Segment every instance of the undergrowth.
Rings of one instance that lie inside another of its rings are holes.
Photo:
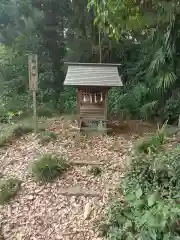
[[[41,144],[45,144],[53,140],[56,140],[57,138],[57,137],[56,133],[47,131],[43,131],[45,132],[41,132],[38,137],[39,137],[39,143]]]
[[[124,200],[116,200],[111,206],[107,216],[107,221],[105,225],[104,232],[108,240],[166,240],[176,240],[180,239],[180,197],[179,193],[180,187],[180,177],[179,179],[180,171],[180,148],[178,148],[168,152],[152,153],[149,155],[144,155],[144,154],[133,156],[131,165],[121,185],[121,191],[123,192]]]
[[[11,179],[5,180],[1,180],[0,183],[0,204],[2,205],[8,202],[11,198],[15,196],[20,188],[21,181],[17,179],[13,178]]]
[[[13,139],[20,137],[26,134],[30,133],[34,131],[34,127],[32,119],[29,118],[19,123],[1,124],[0,129],[0,147],[3,147],[11,143]],[[38,132],[43,133],[45,130],[47,126],[46,120],[40,119],[38,121]]]
[[[163,145],[166,141],[166,130],[167,122],[160,128],[158,127],[156,134],[139,139],[135,145],[135,149],[136,153],[143,153],[147,154],[156,153],[161,149]]]
[[[57,109],[56,109],[51,106],[46,105],[42,105],[37,108],[37,113],[38,117],[50,117],[48,118],[52,117],[57,114]]]
[[[2,147],[6,145],[11,142],[14,138],[20,137],[33,131],[33,127],[29,125],[21,124],[23,125],[17,124],[11,124],[13,125],[4,126],[5,128],[1,131],[0,132],[0,147]]]
[[[31,133],[33,131],[33,127],[31,126],[22,125],[18,126],[18,125],[13,129],[12,134],[14,137],[20,137],[24,135],[25,134]]]
[[[62,175],[64,171],[66,171],[67,170],[69,166],[67,162],[62,158],[64,157],[53,156],[49,154],[45,154],[39,159],[33,163],[32,168],[32,174],[34,178],[38,181],[48,182],[53,180]]]
[[[0,147],[4,147],[5,145],[9,143],[10,139],[9,135],[0,135]]]

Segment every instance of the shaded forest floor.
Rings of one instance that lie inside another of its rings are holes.
[[[0,172],[3,178],[16,177],[22,180],[22,186],[18,195],[7,204],[0,207],[0,220],[2,232],[4,239],[50,240],[61,239],[68,240],[75,239],[98,240],[102,239],[98,230],[99,225],[106,209],[107,204],[109,200],[114,194],[114,190],[117,186],[119,179],[123,177],[127,164],[127,157],[130,155],[134,141],[141,135],[145,133],[150,133],[156,129],[153,125],[142,123],[138,121],[133,121],[119,125],[117,121],[110,125],[114,130],[110,136],[82,136],[79,132],[75,131],[76,127],[76,122],[72,120],[49,119],[47,130],[55,132],[59,138],[55,141],[51,141],[46,144],[40,144],[37,136],[33,133],[14,140],[12,144],[6,147],[0,149]],[[44,153],[57,154],[63,156],[67,161],[72,163],[72,168],[65,173],[61,178],[52,183],[40,184],[34,181],[31,177],[29,169],[30,165]],[[90,171],[94,165],[101,169],[100,175],[94,176]]]

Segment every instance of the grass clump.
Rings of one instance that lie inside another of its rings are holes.
[[[15,196],[20,188],[21,181],[17,179],[13,178],[11,179],[5,180],[1,180],[0,183],[0,204],[2,205],[8,202],[11,198]]]
[[[122,183],[121,183],[124,199],[118,200],[112,203],[107,216],[107,226],[105,233],[108,240],[127,240],[131,239],[138,240],[150,240],[155,239],[159,240],[163,239],[180,239],[180,229],[179,225],[180,217],[180,209],[179,205],[180,199],[179,193],[180,185],[180,181],[179,177],[180,173],[180,147],[171,151],[164,153],[153,154],[145,156],[143,155],[133,156],[131,165]]]
[[[47,131],[43,131],[45,132],[41,132],[39,135],[39,140],[40,144],[45,144],[53,140],[56,140],[57,138],[57,137],[56,133]]]
[[[4,124],[3,124],[1,129],[0,130],[0,147],[3,147],[10,143],[14,136],[13,132],[14,130],[14,125]]]
[[[45,182],[49,182],[57,178],[62,175],[63,172],[66,171],[69,166],[65,160],[61,157],[53,156],[49,154],[46,154],[39,159],[33,163],[32,170],[32,174],[33,176],[36,180]]]
[[[101,169],[101,168],[97,166],[95,166],[91,167],[91,169],[89,170],[89,174],[90,173],[95,176],[97,176],[101,175],[102,170]]]
[[[0,147],[2,147],[6,146],[9,142],[9,136],[7,135],[2,135],[1,133],[0,138]]]

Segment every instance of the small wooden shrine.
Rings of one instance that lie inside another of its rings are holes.
[[[111,87],[119,87],[123,86],[121,79],[118,72],[118,64],[86,63],[65,63],[68,67],[68,69],[64,84],[64,85],[68,86],[72,86],[76,87],[77,91],[77,110],[79,129],[85,129],[83,128],[89,129],[100,128],[106,130],[107,126],[107,121],[108,99],[108,92]],[[92,127],[92,123],[95,125],[95,127]],[[101,126],[97,125],[101,123]]]

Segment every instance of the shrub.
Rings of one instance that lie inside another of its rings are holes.
[[[68,114],[75,114],[76,112],[76,92],[75,88],[67,88],[65,87],[64,91],[61,93],[60,98],[60,104],[59,109],[61,113]]]
[[[29,106],[32,104],[31,96],[32,95],[28,93],[22,94],[18,94],[14,91],[9,94],[3,93],[5,94],[1,95],[0,106],[0,122],[3,123],[11,123],[28,116],[32,114]]]
[[[151,136],[143,138],[140,139],[135,146],[135,151],[136,149],[137,153],[142,153],[147,154],[152,152],[154,153],[161,149],[162,144],[158,136],[156,134],[155,136]]]
[[[144,198],[134,200],[130,202],[125,203],[119,202],[114,203],[109,213],[109,221],[111,225],[107,234],[108,239],[115,240],[127,240],[131,239],[138,240],[140,239],[145,240],[157,239],[161,240],[168,239],[179,239],[178,228],[176,224],[180,216],[180,210],[174,201],[164,201],[160,200],[154,201],[154,195],[150,195],[148,199]]]
[[[45,132],[42,132],[39,136],[39,140],[40,144],[44,144],[50,142],[52,140],[56,140],[57,139],[57,135],[53,132],[43,131]]]
[[[21,124],[23,125],[15,124],[10,125],[8,124],[4,124],[4,129],[0,131],[0,147],[4,147],[6,145],[10,143],[13,138],[20,137],[25,134],[29,133],[33,131],[33,128],[31,126],[25,125]]]
[[[8,145],[9,139],[7,135],[2,135],[1,133],[0,138],[0,147],[2,147],[6,146],[7,143]]]
[[[180,147],[167,153],[166,152],[162,153],[154,154],[151,156],[135,156],[132,158],[132,162],[124,181],[124,186],[126,190],[129,189],[129,192],[136,189],[140,187],[144,192],[149,192],[153,190],[160,192],[161,196],[165,197],[173,197],[178,194],[178,188],[180,188],[180,181],[179,177],[180,171],[180,161],[179,163],[180,155]]]
[[[6,203],[14,196],[15,196],[20,188],[20,185],[21,181],[17,179],[13,178],[12,179],[4,180],[3,179],[0,183],[0,203],[1,205]]]
[[[135,146],[135,149],[137,153],[142,153],[146,154],[150,153],[154,153],[158,152],[164,143],[165,143],[166,139],[165,133],[167,122],[159,129],[158,127],[157,133],[154,135],[145,137],[140,139]]]
[[[16,125],[3,124],[2,128],[0,130],[0,147],[6,146],[6,145],[10,143],[14,136],[14,129]]]
[[[171,124],[178,123],[178,119],[180,114],[180,106],[179,102],[180,94],[180,89],[176,89],[176,91],[173,91],[173,93],[171,97],[165,102],[165,104],[160,112],[160,116],[162,120],[167,119],[169,119],[169,123]]]
[[[34,129],[30,126],[22,125],[17,125],[14,129],[12,133],[15,137],[20,137],[24,135],[25,134],[31,133],[33,130]]]
[[[180,171],[180,149],[178,148],[167,153],[152,154],[151,156],[144,156],[142,155],[133,157],[131,165],[126,175],[122,184],[122,188],[124,196],[124,201],[120,201],[118,200],[112,204],[108,213],[107,224],[108,227],[106,235],[108,239],[119,240],[137,239],[147,240],[158,239],[156,240],[167,239],[179,239],[179,234],[180,230],[179,226],[180,216],[180,209],[179,205],[180,199],[179,195],[180,183],[179,177]]]
[[[35,162],[34,163],[32,167],[32,173],[35,179],[39,181],[51,181],[62,175],[63,172],[67,169],[69,165],[66,162],[62,157],[53,156],[48,154],[47,154],[43,156]]]

